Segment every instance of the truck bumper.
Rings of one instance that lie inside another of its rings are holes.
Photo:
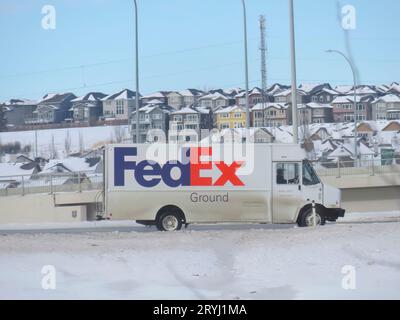
[[[333,208],[335,209],[326,209],[325,211],[325,215],[327,220],[330,221],[334,222],[335,221],[339,218],[341,218],[345,216],[345,210],[343,209],[337,208]]]

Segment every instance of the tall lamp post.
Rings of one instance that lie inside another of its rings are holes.
[[[140,100],[139,89],[139,46],[138,25],[138,13],[137,0],[134,0],[135,12],[135,32],[136,38],[135,36],[136,44],[135,42],[136,58],[136,95],[135,99],[136,113],[136,137],[135,142],[138,143],[140,142],[139,133],[140,135],[139,124],[140,126],[139,115],[139,105]]]
[[[297,82],[296,61],[296,57],[295,34],[294,10],[293,0],[289,0],[289,5],[290,27],[290,31],[291,53],[291,76],[292,98],[292,114],[293,136],[293,142],[298,145],[298,119],[297,96]]]
[[[358,120],[357,117],[357,83],[356,70],[354,65],[352,61],[345,54],[340,51],[336,50],[328,50],[325,52],[330,53],[335,53],[341,55],[349,64],[351,68],[353,76],[353,81],[354,89],[353,87],[354,95],[354,127],[355,125],[354,132],[354,146],[355,144],[354,154],[357,161],[358,158],[358,143],[357,138],[358,134],[357,125]]]
[[[248,53],[247,32],[247,20],[246,7],[245,0],[242,0],[243,10],[244,31],[244,41],[245,67],[245,71],[246,91],[245,97],[246,101],[246,128],[249,129],[250,127],[250,120],[249,99],[249,82],[248,61]]]

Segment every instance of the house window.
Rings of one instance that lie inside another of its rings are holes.
[[[186,115],[186,121],[190,121],[194,122],[192,121],[196,121],[198,120],[198,116],[196,115]]]
[[[174,116],[174,121],[178,122],[182,122],[182,116],[178,115],[180,116]]]
[[[122,100],[117,100],[116,103],[116,114],[119,115],[123,115],[124,113],[124,101]]]
[[[365,111],[365,105],[363,104],[357,104],[357,110],[360,111]]]
[[[242,118],[242,114],[240,113],[235,113],[234,116],[234,118]]]
[[[162,114],[156,113],[158,114],[153,114],[152,116],[153,120],[162,120]]]

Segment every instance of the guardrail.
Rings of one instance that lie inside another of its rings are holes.
[[[365,158],[354,160],[347,160],[335,159],[331,161],[321,162],[312,162],[313,165],[319,176],[322,177],[326,176],[329,177],[335,176],[339,178],[343,176],[360,175],[368,175],[370,176],[386,174],[400,174],[400,158],[386,159],[371,157],[372,158]]]
[[[44,174],[25,175],[15,176],[0,177],[0,197],[20,195],[23,196],[30,194],[45,193],[51,194],[63,192],[80,192],[94,190],[101,190],[103,187],[103,175],[91,172],[78,172],[76,173],[66,173]]]
[[[11,176],[0,176],[0,197],[20,195],[23,196],[31,194],[44,193],[52,194],[66,192],[79,192],[103,189],[103,175],[99,173],[89,172],[77,172],[75,173],[64,173],[42,174]],[[357,175],[367,175],[371,176],[385,174],[400,174],[400,157],[387,160],[379,158],[372,157],[355,160],[350,160],[332,159],[331,161],[319,162],[311,162],[320,177],[339,177]]]

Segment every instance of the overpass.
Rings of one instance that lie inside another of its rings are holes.
[[[0,224],[67,222],[95,220],[99,207],[102,203],[103,195],[103,175],[97,175],[81,173],[74,174],[56,174],[44,176],[40,175],[32,177],[19,177],[19,183],[17,187],[0,189]],[[323,182],[336,187],[342,190],[342,206],[347,212],[400,211],[400,164],[384,165],[371,165],[355,167],[342,163],[330,168],[316,165],[317,172]],[[0,182],[5,178],[0,178]]]

